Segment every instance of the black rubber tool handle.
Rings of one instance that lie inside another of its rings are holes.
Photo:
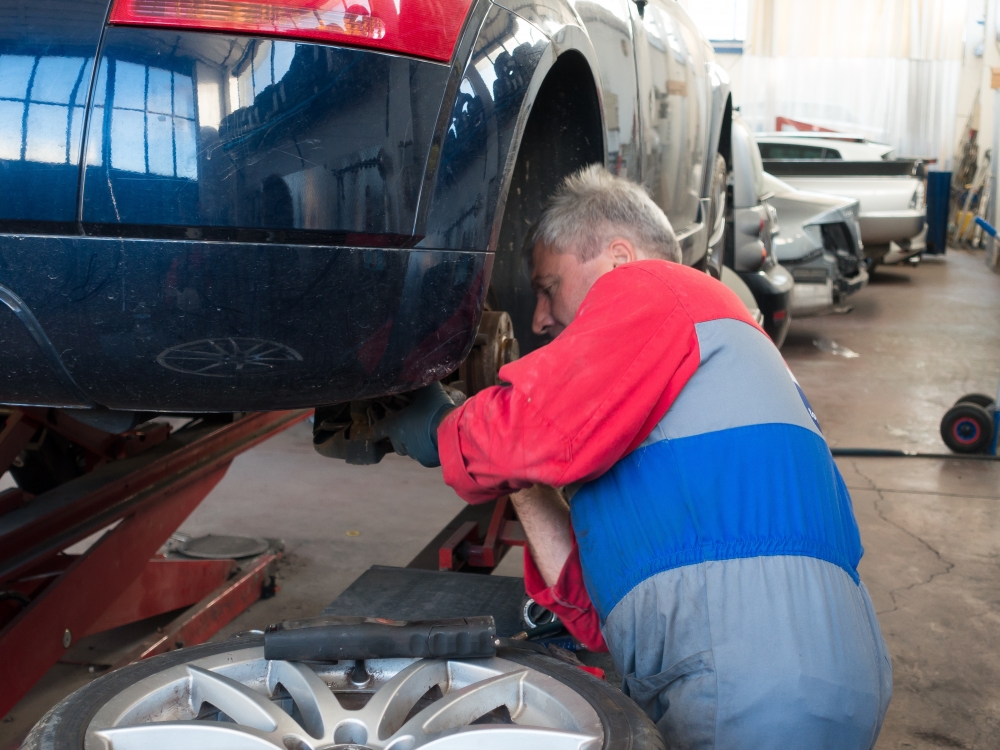
[[[265,634],[264,657],[271,660],[308,661],[328,661],[406,657],[429,658],[473,658],[494,656],[496,652],[496,627],[492,616],[404,622],[375,618],[336,616],[324,616],[302,620],[287,621],[269,626]]]

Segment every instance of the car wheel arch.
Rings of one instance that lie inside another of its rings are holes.
[[[509,152],[502,203],[495,216],[490,248],[495,254],[490,288],[500,308],[511,315],[523,355],[545,342],[529,331],[534,302],[523,257],[526,239],[547,198],[565,177],[590,163],[606,164],[606,146],[603,103],[593,58],[578,47],[565,44],[567,39],[582,34],[582,30],[567,26],[559,42],[553,42],[553,61],[539,76],[535,94],[522,110],[514,143]]]

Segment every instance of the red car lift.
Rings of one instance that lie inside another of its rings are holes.
[[[477,572],[492,572],[512,546],[525,546],[526,537],[508,496],[502,496],[493,502],[485,534],[480,533],[480,522],[473,520],[460,521],[459,525],[438,549],[438,570],[457,570],[466,569]]]
[[[184,607],[191,608],[131,652],[122,663],[205,641],[261,596],[272,581],[277,552],[270,551],[239,567],[234,560],[182,560],[154,555],[225,474],[233,458],[307,417],[311,410],[253,413],[224,424],[198,419],[172,434],[168,424],[151,423],[121,435],[103,432],[71,418],[71,412],[41,408],[11,408],[0,432],[0,474],[4,473],[45,429],[71,441],[81,451],[84,474],[35,497],[15,488],[0,493],[0,717],[5,716],[28,691],[81,637]],[[104,528],[109,530],[81,555],[64,554],[64,549]]]

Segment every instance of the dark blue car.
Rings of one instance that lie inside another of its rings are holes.
[[[669,216],[682,243],[685,262],[718,274],[722,257],[730,113],[728,84],[709,47],[675,0],[290,0],[251,2],[224,0],[0,0],[0,403],[133,412],[223,412],[320,406],[404,392],[454,372],[471,352],[484,308],[509,313],[523,353],[541,344],[529,331],[533,299],[520,250],[546,196],[565,175],[594,161],[644,184]]]

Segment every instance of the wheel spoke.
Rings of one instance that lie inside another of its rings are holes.
[[[522,680],[529,674],[526,670],[494,676],[448,694],[421,711],[401,727],[394,735],[413,735],[420,744],[423,737],[466,726],[480,717],[501,706],[506,706],[513,718],[517,716],[523,700]]]
[[[329,738],[339,720],[346,718],[349,712],[343,708],[326,683],[309,667],[301,664],[284,661],[271,661],[268,672],[268,689],[273,692],[279,683],[287,690],[302,714],[305,730],[315,739]]]
[[[594,736],[544,728],[503,725],[470,726],[461,731],[430,739],[424,743],[413,745],[414,750],[419,747],[423,750],[468,750],[471,746],[478,750],[509,750],[514,747],[520,750],[584,750],[600,739]]]
[[[360,709],[344,708],[339,691],[350,691],[351,664],[337,666],[329,675],[306,663],[265,660],[262,647],[193,655],[194,659],[138,680],[107,702],[87,724],[83,745],[86,750],[316,750],[350,745],[393,750],[598,750],[607,730],[591,703],[568,685],[528,665],[502,658],[452,661],[438,659],[404,660],[374,660],[369,669],[381,685]],[[435,685],[446,693],[434,701],[426,696],[438,694]]]
[[[191,679],[191,706],[197,712],[203,702],[208,702],[239,724],[264,732],[301,733],[301,729],[294,720],[266,697],[238,682],[220,674],[189,665],[187,669]]]
[[[196,750],[273,750],[276,746],[285,750],[278,737],[276,742],[259,732],[226,722],[194,721],[177,722],[158,722],[99,730],[96,735],[102,738],[112,750]]]
[[[402,724],[404,719],[419,699],[431,688],[447,680],[447,662],[440,660],[421,660],[412,664],[397,674],[380,688],[359,713],[361,718],[375,731],[375,735],[381,740],[391,736]]]

